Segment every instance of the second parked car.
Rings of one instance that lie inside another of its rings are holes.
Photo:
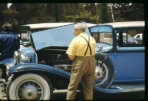
[[[139,43],[137,44],[141,44],[143,39],[143,34],[141,33],[139,33],[134,36],[134,40],[135,40]]]

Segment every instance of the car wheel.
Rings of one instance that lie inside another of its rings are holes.
[[[95,76],[95,80],[94,81],[95,85],[96,85],[102,88],[106,88],[109,87],[112,82],[114,78],[115,70],[114,72],[114,67],[110,59],[111,58],[107,58],[107,60],[106,61],[102,63],[102,61],[98,61],[96,64]]]
[[[36,74],[28,73],[29,74],[24,74],[17,77],[8,84],[7,92],[7,96],[9,100],[48,100],[52,98],[53,90],[53,88],[49,80],[46,76],[40,74]]]

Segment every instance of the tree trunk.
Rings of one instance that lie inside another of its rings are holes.
[[[59,7],[57,3],[54,3],[54,11],[55,21],[58,22],[59,22],[59,13],[58,10],[59,12],[58,7]]]
[[[108,4],[110,5],[111,13],[112,19],[114,23],[115,21],[113,12],[112,3]]]

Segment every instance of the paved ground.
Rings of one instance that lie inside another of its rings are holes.
[[[140,92],[129,93],[115,94],[109,94],[97,92],[94,93],[94,100],[118,100],[116,99],[121,100],[123,100],[121,99],[126,100],[141,100],[145,98],[145,92],[144,91],[140,91]],[[59,92],[55,93],[54,92],[53,99],[54,100],[65,100],[66,96],[66,91],[65,91],[58,93]],[[83,100],[83,93],[81,92],[77,92],[76,99],[77,100]]]
[[[116,99],[121,100],[141,100],[145,99],[145,92],[144,91],[140,91],[140,92],[129,93],[115,94],[109,94],[97,92],[94,93],[94,100],[118,100]],[[58,90],[54,91],[53,98],[53,100],[65,100],[66,96],[66,90],[64,90],[56,91]],[[76,96],[76,100],[83,100],[83,93],[78,91]],[[6,100],[6,98],[2,99],[5,100]]]
[[[110,94],[105,93],[97,92],[94,93],[94,100],[102,99],[103,100],[107,100],[105,99],[112,100],[110,99],[114,100],[116,99],[120,100],[124,99],[122,100],[140,100],[145,99],[145,91],[141,89],[143,89],[146,88],[140,85],[137,85],[133,88],[132,88],[133,86],[117,85],[115,85],[122,88],[126,90],[127,91],[131,90],[129,89],[134,89],[132,90],[135,91],[139,90],[138,92],[132,92],[131,94],[131,92],[112,94],[108,93]],[[53,100],[65,100],[66,98],[66,94],[67,90],[54,90],[53,96]],[[83,100],[83,93],[79,91],[77,91],[76,100]],[[1,96],[2,95],[0,91],[0,99],[5,100],[7,100],[7,98],[5,97],[2,99]],[[1,86],[0,89],[1,91]]]

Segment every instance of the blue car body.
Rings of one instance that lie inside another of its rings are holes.
[[[102,52],[106,52],[112,60],[115,68],[116,73],[115,77],[114,82],[144,82],[145,80],[145,49],[144,40],[140,45],[138,44],[132,44],[131,42],[127,45],[125,45],[123,41],[126,39],[122,38],[121,37],[123,44],[122,42],[122,46],[118,46],[117,44],[118,44],[116,40],[117,40],[116,37],[117,32],[121,31],[125,31],[126,32],[132,30],[140,30],[144,31],[145,27],[144,25],[144,21],[138,21],[132,22],[133,21],[129,22],[123,22],[107,23],[98,25],[91,28],[91,33],[96,33],[111,32],[112,34],[113,41],[111,46],[105,46],[103,43],[103,48]],[[112,30],[109,31],[107,27],[106,29],[106,26],[111,26]],[[113,47],[108,49],[110,50],[106,50],[107,47]],[[99,42],[98,44],[100,44]]]
[[[111,61],[109,65],[113,67],[113,75],[111,75],[115,78],[111,80],[111,86],[106,89],[100,87],[96,85],[94,85],[94,90],[103,92],[108,93],[118,93],[127,92],[126,90],[121,87],[113,86],[118,84],[119,83],[127,83],[126,86],[131,82],[136,82],[141,83],[142,81],[142,86],[140,90],[144,90],[145,72],[145,57],[144,59],[145,54],[145,50],[144,43],[140,44],[142,45],[133,46],[127,45],[126,47],[123,43],[123,40],[120,40],[120,44],[119,46],[117,45],[116,36],[116,31],[118,30],[137,29],[144,30],[144,26],[142,21],[142,25],[130,27],[126,26],[128,23],[121,27],[121,26],[117,28],[113,25],[112,24],[108,24],[98,25],[91,28],[90,31],[86,26],[86,34],[91,35],[94,37],[93,34],[95,33],[96,36],[99,35],[98,40],[99,38],[99,42],[96,38],[97,45],[96,50],[97,53],[98,49],[98,45],[100,45],[104,48],[100,51],[103,53],[107,53],[107,55]],[[69,25],[57,28],[51,29],[46,30],[32,33],[31,36],[32,42],[32,46],[23,48],[18,51],[26,54],[25,55],[30,57],[29,62],[30,63],[23,63],[16,65],[11,68],[10,67],[9,74],[7,75],[11,76],[14,74],[19,75],[25,72],[25,73],[30,72],[37,73],[41,73],[49,76],[51,74],[57,77],[61,77],[69,81],[70,75],[68,72],[55,68],[55,66],[49,65],[45,65],[41,63],[38,63],[38,57],[36,53],[45,53],[48,51],[49,55],[51,51],[54,55],[55,54],[57,53],[55,52],[60,50],[60,52],[65,53],[65,51],[68,47],[72,39],[75,37],[73,33],[74,24],[70,24],[72,25]],[[133,88],[136,88],[135,84],[134,84],[129,91],[133,91]],[[67,83],[65,83],[66,88],[67,87]],[[102,61],[105,60],[103,57]],[[105,34],[100,34],[100,33],[104,33]],[[119,39],[123,39],[122,37]],[[53,78],[51,78],[51,82]],[[114,74],[115,71],[115,76]]]
[[[116,41],[116,35],[115,33],[117,29],[127,29],[127,26],[125,25],[122,27],[117,28],[112,26],[111,24],[105,24],[101,25],[98,25],[91,28],[91,33],[89,32],[88,28],[86,28],[86,32],[88,35],[92,35],[90,34],[94,32],[101,32],[105,31],[108,32],[112,32],[113,41],[112,45],[111,45],[104,43],[99,43],[98,41],[97,46],[102,44],[103,48],[101,52],[104,52],[108,54],[112,61],[114,65],[116,73],[115,77],[114,82],[138,82],[145,81],[145,46],[131,47],[118,47]],[[33,41],[35,48],[36,51],[47,47],[51,47],[51,49],[58,46],[59,47],[68,47],[71,40],[75,37],[73,33],[73,30],[74,24],[70,25],[53,29],[46,30],[33,33],[32,34]],[[34,51],[31,47],[29,47],[21,49],[21,51],[23,51],[27,54]],[[141,26],[128,27],[128,29],[133,29],[137,28],[142,29],[144,30],[144,26],[145,25]],[[35,63],[35,61],[36,60],[32,60],[32,63]],[[34,59],[33,57],[36,55],[30,57],[32,57],[32,59]],[[97,48],[96,46],[96,52],[97,50],[98,46]],[[44,40],[39,40],[42,39]]]

